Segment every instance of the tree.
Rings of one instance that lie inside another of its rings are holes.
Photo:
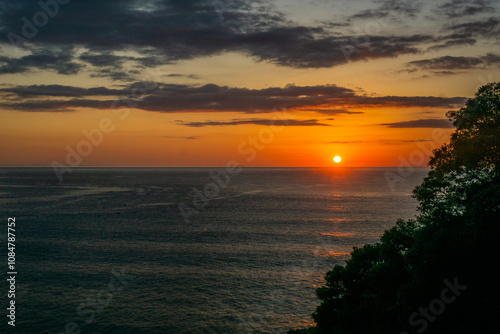
[[[465,106],[457,111],[449,111],[446,116],[454,120],[456,131],[452,135],[449,144],[445,144],[434,152],[434,156],[430,160],[429,165],[434,168],[439,172],[451,171],[463,167],[468,169],[482,167],[490,165],[498,165],[500,161],[500,83],[490,83],[480,88],[476,93],[474,98],[467,101]]]
[[[456,130],[452,135],[449,143],[434,151],[429,163],[431,170],[421,185],[415,189],[414,196],[419,202],[419,212],[414,220],[398,221],[395,227],[385,232],[378,243],[355,249],[344,266],[336,266],[326,274],[326,284],[316,291],[321,303],[313,314],[316,325],[310,328],[288,332],[296,334],[421,333],[489,333],[500,308],[500,293],[496,285],[496,279],[492,272],[500,254],[500,245],[497,241],[500,230],[500,175],[498,166],[500,162],[500,83],[492,83],[480,88],[473,99],[467,101],[466,106],[457,111],[448,111],[447,116],[454,120]],[[447,299],[444,291],[452,291],[454,285],[457,294]]]

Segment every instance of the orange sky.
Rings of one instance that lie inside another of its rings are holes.
[[[268,7],[228,5],[222,10],[209,7],[192,8],[192,21],[157,21],[166,29],[153,28],[156,17],[151,7],[128,9],[148,13],[148,18],[139,17],[146,32],[159,34],[157,38],[130,36],[129,28],[111,24],[87,35],[76,33],[92,21],[99,9],[71,3],[24,44],[13,43],[8,33],[0,48],[0,166],[50,166],[56,163],[77,166],[223,166],[233,159],[244,166],[347,166],[351,167],[412,165],[425,166],[431,149],[445,143],[453,129],[444,120],[446,111],[457,108],[482,84],[498,79],[500,58],[497,54],[498,35],[492,34],[500,25],[490,17],[496,6],[469,15],[459,4],[446,1],[410,7],[403,11],[387,7],[389,2],[364,1],[354,4],[343,1],[321,2],[269,1]],[[8,20],[0,25],[0,30],[22,34],[22,21],[14,18],[21,13],[11,12]],[[173,7],[161,9],[180,19],[186,13]],[[482,22],[489,27],[472,30],[466,24]],[[345,45],[357,48],[357,52],[345,57]],[[471,34],[468,39],[454,39],[453,33]],[[343,158],[339,165],[332,160],[337,154]],[[120,8],[116,16],[131,14]],[[123,99],[132,99],[133,105],[127,106]],[[266,13],[278,14],[274,19],[267,18]],[[38,11],[36,4],[24,10]],[[106,47],[98,43],[110,37]],[[282,119],[272,126],[271,120]]]

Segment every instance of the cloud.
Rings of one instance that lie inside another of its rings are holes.
[[[491,39],[500,39],[500,21],[497,17],[492,17],[486,20],[478,20],[471,22],[464,23],[452,25],[445,28],[445,31],[453,32],[450,36],[454,36],[458,39],[477,38],[481,37]]]
[[[92,77],[108,77],[115,81],[132,82],[136,79],[141,69],[230,52],[238,52],[259,61],[295,68],[327,68],[347,64],[351,61],[364,61],[373,59],[390,58],[408,54],[418,54],[424,51],[476,44],[481,37],[498,39],[500,27],[498,18],[455,24],[442,29],[443,35],[401,33],[389,25],[389,21],[381,23],[384,28],[381,34],[358,31],[349,24],[349,20],[373,18],[381,22],[385,19],[415,17],[421,13],[424,2],[407,0],[377,0],[373,9],[362,10],[341,22],[317,22],[308,26],[290,20],[273,2],[264,0],[254,1],[237,0],[231,1],[197,0],[190,1],[168,0],[158,0],[140,3],[136,0],[110,1],[88,0],[84,2],[73,1],[60,6],[58,15],[49,18],[47,25],[41,27],[34,38],[30,38],[26,44],[15,43],[32,54],[20,58],[3,56],[0,65],[0,74],[22,73],[39,70],[53,70],[60,74],[73,75],[85,70]],[[4,36],[23,35],[23,17],[30,19],[42,9],[37,1],[0,1],[0,33]],[[453,0],[439,6],[439,10],[446,15],[456,17],[468,17],[476,13],[493,11],[492,2],[485,0]],[[58,55],[58,59],[35,61],[48,53],[47,49]]]
[[[459,73],[461,71],[475,69],[482,69],[500,65],[500,55],[489,53],[483,56],[474,57],[456,56],[445,56],[428,59],[413,61],[406,64],[408,72],[415,72],[417,69],[422,70],[431,71],[435,74],[440,75],[446,75]]]
[[[222,86],[211,84],[200,86],[158,83],[154,90],[144,91],[142,83],[139,82],[113,89],[104,87],[84,88],[56,85],[43,85],[17,86],[0,88],[0,93],[12,95],[10,100],[1,104],[2,108],[24,111],[69,111],[80,108],[110,109],[114,107],[131,107],[149,111],[173,113],[178,112],[231,112],[254,113],[269,113],[278,108],[311,110],[317,113],[327,109],[329,114],[352,113],[345,111],[350,108],[381,107],[390,107],[405,108],[414,107],[437,108],[453,108],[462,106],[466,98],[461,97],[405,96],[383,96],[377,97],[361,95],[350,89],[334,85],[302,86],[288,85],[284,87],[275,87],[260,89],[252,89]],[[342,106],[339,108],[332,108],[332,106]]]
[[[375,1],[381,4],[376,9],[363,10],[351,16],[350,19],[377,19],[386,18],[390,16],[398,18],[403,17],[408,17],[415,18],[422,8],[422,4],[417,1],[411,0],[378,0],[380,1]]]
[[[111,52],[95,53],[87,52],[79,56],[79,60],[95,67],[90,75],[92,77],[108,77],[115,81],[133,82],[137,74],[141,73],[138,69],[126,70],[127,67],[138,68],[152,67],[169,63],[169,61],[162,59],[162,57],[157,55],[155,56],[135,57],[129,56],[119,56],[111,53]]]
[[[85,66],[81,64],[73,62],[73,57],[69,54],[51,52],[44,50],[35,54],[24,56],[19,58],[15,58],[0,56],[0,74],[15,74],[29,72],[37,70],[53,70],[62,75],[71,75],[76,74]]]
[[[48,97],[77,97],[100,96],[116,96],[130,92],[130,90],[138,85],[131,85],[129,89],[109,89],[104,87],[88,88],[84,88],[60,85],[40,85],[18,86],[4,88],[0,88],[0,92],[16,94],[19,97],[24,98],[45,96]]]
[[[98,77],[109,78],[115,81],[132,82],[134,81],[136,76],[140,73],[140,71],[134,70],[127,71],[119,69],[108,68],[102,69],[101,69],[89,75],[94,78]]]
[[[88,52],[80,55],[79,59],[97,67],[105,67],[109,66],[114,67],[118,67],[122,65],[124,61],[131,57],[127,57],[117,56],[109,53],[97,54],[92,54]]]
[[[84,2],[73,2],[61,8],[58,15],[50,18],[49,23],[31,40],[24,47],[31,52],[33,57],[40,57],[39,48],[65,51],[68,57],[77,56],[79,63],[69,62],[70,67],[57,69],[62,73],[75,74],[86,65],[94,76],[108,76],[115,80],[130,81],[135,73],[122,70],[124,65],[143,67],[151,67],[229,52],[240,52],[257,60],[295,68],[322,68],[348,64],[345,54],[345,46],[357,45],[359,34],[347,33],[341,25],[322,24],[315,26],[304,26],[288,20],[286,16],[266,1],[225,1],[221,20],[221,9],[211,0],[182,1],[176,0],[159,0],[140,6],[136,0],[110,1],[89,0]],[[421,44],[434,39],[429,35],[387,35],[381,36],[371,36],[352,60],[357,61],[381,58],[391,58],[399,55],[420,53]],[[0,32],[4,35],[12,33],[22,36],[22,17],[30,17],[40,9],[38,2],[20,1],[15,3],[5,0],[0,0],[0,8],[5,8],[0,14]],[[419,6],[410,1],[382,1],[380,13],[393,10],[405,15],[413,15]],[[31,68],[49,69],[41,64],[32,64]],[[16,71],[14,64],[3,71]],[[79,49],[89,50],[81,54],[77,53]],[[12,57],[11,62],[22,61]],[[127,52],[136,56],[123,56]]]
[[[460,34],[454,34],[443,37],[440,39],[441,43],[439,44],[434,45],[428,48],[427,51],[433,51],[447,48],[460,47],[471,46],[476,44],[477,40],[474,38],[470,38],[470,36],[463,36]]]
[[[162,136],[162,138],[171,139],[180,139],[191,140],[195,140],[199,139],[199,137],[193,136]]]
[[[407,143],[422,142],[432,142],[432,140],[421,139],[411,140],[387,140],[382,139],[378,140],[364,140],[342,141],[332,141],[327,143],[332,144],[344,144],[348,145],[353,144],[374,144],[395,145]]]
[[[475,15],[481,13],[490,13],[495,11],[495,9],[492,5],[492,1],[488,0],[453,0],[438,7],[448,18],[456,18]]]
[[[434,39],[429,35],[387,36],[365,36],[363,45],[359,46],[359,35],[324,36],[327,32],[322,28],[294,27],[286,27],[284,28],[277,28],[264,32],[260,32],[246,36],[240,41],[241,46],[247,53],[261,61],[268,61],[279,65],[300,68],[314,68],[331,67],[345,64],[349,61],[356,61],[381,58],[391,58],[405,54],[415,54],[420,52],[419,44]]]
[[[494,17],[486,19],[479,19],[475,21],[445,26],[442,30],[443,35],[436,37],[436,44],[427,48],[427,51],[434,51],[447,48],[471,46],[477,44],[477,42],[486,39],[491,39],[500,40],[500,20]]]
[[[355,111],[351,111],[346,109],[341,108],[337,109],[321,108],[319,109],[305,109],[300,111],[302,111],[313,112],[321,114],[329,115],[346,114],[363,114],[364,112]]]
[[[222,126],[249,125],[279,126],[332,126],[328,124],[321,123],[316,119],[305,120],[285,119],[278,119],[280,120],[272,119],[235,119],[231,121],[215,121],[195,122],[191,122],[185,123],[179,122],[179,124],[190,127]]]
[[[462,97],[456,97],[448,98],[429,96],[385,96],[381,97],[357,97],[356,99],[352,99],[352,107],[389,107],[410,108],[415,107],[438,108],[455,108],[463,105],[466,99]]]
[[[193,79],[197,80],[200,79],[200,76],[193,74],[188,74],[190,75],[176,73],[172,73],[170,74],[162,75],[162,77],[168,77],[166,78],[176,77],[180,78],[184,77],[186,78]]]
[[[379,124],[382,125],[387,126],[391,128],[453,128],[453,122],[447,119],[420,119],[418,120],[405,121],[401,122],[387,123]]]

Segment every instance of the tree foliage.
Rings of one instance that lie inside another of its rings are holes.
[[[475,94],[475,98],[469,99],[464,107],[456,111],[449,111],[446,116],[453,120],[456,130],[452,135],[449,143],[436,150],[429,164],[439,172],[444,172],[454,170],[461,167],[466,167],[467,169],[484,167],[490,165],[497,165],[500,161],[500,83],[491,83],[480,88]]]
[[[434,151],[429,163],[431,170],[421,185],[415,189],[414,195],[419,202],[419,211],[415,219],[406,221],[401,220],[391,229],[385,232],[378,243],[355,249],[344,266],[337,265],[327,273],[325,285],[317,290],[317,295],[321,302],[312,316],[317,325],[311,328],[289,331],[290,334],[312,334],[427,333],[490,333],[500,306],[500,294],[493,274],[500,250],[498,241],[500,217],[500,175],[498,166],[500,162],[500,83],[492,83],[480,88],[473,99],[468,100],[464,108],[447,114],[454,122],[456,130],[452,135],[449,143]],[[450,303],[442,303],[443,292],[451,282],[467,288]],[[429,310],[443,304],[445,309],[433,313]]]

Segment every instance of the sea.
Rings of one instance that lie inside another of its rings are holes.
[[[344,264],[353,248],[377,242],[384,231],[395,225],[398,219],[410,219],[416,215],[417,202],[412,197],[412,191],[428,173],[427,167],[403,171],[395,168],[75,168],[58,179],[52,168],[0,168],[0,256],[1,333],[104,333],[161,333],[165,334],[212,333],[285,333],[290,329],[305,327],[314,324],[311,315],[319,304],[314,290],[323,285],[325,273],[335,266]],[[15,219],[15,227],[8,231],[8,223]],[[12,300],[16,309],[12,323]]]

